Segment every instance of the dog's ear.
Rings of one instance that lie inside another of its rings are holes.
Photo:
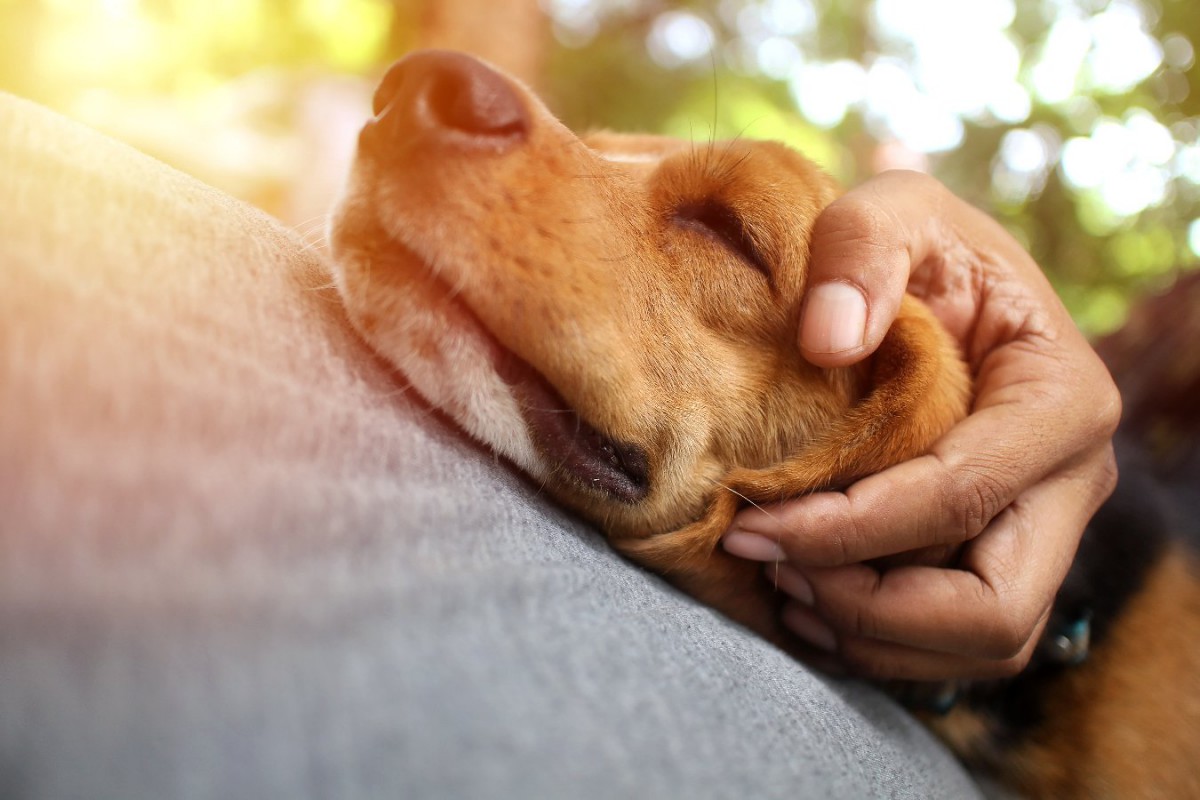
[[[860,478],[926,452],[933,442],[968,413],[970,378],[953,342],[925,306],[907,296],[896,321],[870,361],[870,388],[866,396],[808,446],[781,463],[762,469],[731,468],[710,501],[702,518],[680,529],[642,539],[622,539],[614,544],[631,559],[667,576],[684,590],[772,639],[777,634],[776,593],[770,592],[759,566],[728,555],[716,546],[743,501],[758,504],[774,503],[815,491],[843,487]]]
[[[970,378],[955,343],[923,304],[907,295],[896,320],[870,361],[869,392],[810,445],[781,463],[764,469],[733,469],[726,475],[725,486],[747,502],[772,503],[814,491],[840,487],[926,452],[936,439],[967,414],[970,397]]]

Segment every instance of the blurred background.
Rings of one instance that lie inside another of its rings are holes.
[[[1200,16],[1186,0],[614,0],[0,0],[0,88],[53,107],[267,210],[308,235],[314,235],[344,173],[376,79],[391,61],[413,47],[434,44],[471,48],[533,83],[571,127],[649,130],[702,140],[735,136],[780,139],[798,147],[848,185],[892,166],[929,171],[1003,222],[1043,265],[1085,332],[1102,335],[1124,323],[1133,298],[1165,288],[1200,261],[1200,114],[1195,47],[1200,38]]]

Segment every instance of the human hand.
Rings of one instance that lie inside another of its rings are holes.
[[[844,491],[819,493],[775,506],[741,511],[723,541],[728,553],[768,563],[767,573],[790,598],[783,613],[784,625],[858,674],[881,679],[939,680],[992,678],[1017,674],[1029,661],[1088,520],[1116,485],[1111,439],[1120,416],[1120,399],[1112,380],[1033,260],[997,222],[958,198],[933,179],[916,173],[888,172],[845,194],[822,213],[813,229],[810,281],[801,323],[800,348],[809,362],[826,367],[846,366],[867,357],[880,343],[896,315],[905,289],[923,300],[962,346],[977,392],[970,415],[934,444],[929,453],[859,481]],[[955,567],[905,566],[880,571],[865,561],[934,545],[963,545]]]

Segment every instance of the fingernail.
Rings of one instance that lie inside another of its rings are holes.
[[[814,614],[811,610],[799,605],[789,605],[783,610],[782,619],[784,626],[797,636],[815,648],[824,652],[832,653],[836,651],[837,645],[836,637],[832,630]]]
[[[819,285],[810,290],[802,324],[801,341],[807,351],[817,353],[837,353],[860,347],[864,343],[867,312],[866,300],[859,290],[849,284],[838,282],[832,282]]]
[[[775,541],[759,535],[737,530],[732,530],[723,537],[723,546],[726,551],[733,555],[753,561],[780,561],[785,559],[785,555],[779,545]]]
[[[804,605],[812,607],[815,603],[815,595],[811,583],[800,571],[785,563],[769,565],[765,568],[769,577],[774,583],[778,589]]]

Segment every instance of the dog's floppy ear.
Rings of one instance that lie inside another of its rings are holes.
[[[631,559],[667,576],[677,586],[772,639],[777,634],[775,593],[760,591],[764,585],[759,566],[731,556],[716,547],[742,502],[774,503],[815,491],[846,486],[856,480],[926,452],[932,443],[966,414],[969,398],[969,376],[952,340],[923,304],[907,296],[894,324],[871,360],[869,393],[807,447],[781,463],[764,469],[731,468],[700,519],[682,528],[642,539],[621,539],[614,544]]]

